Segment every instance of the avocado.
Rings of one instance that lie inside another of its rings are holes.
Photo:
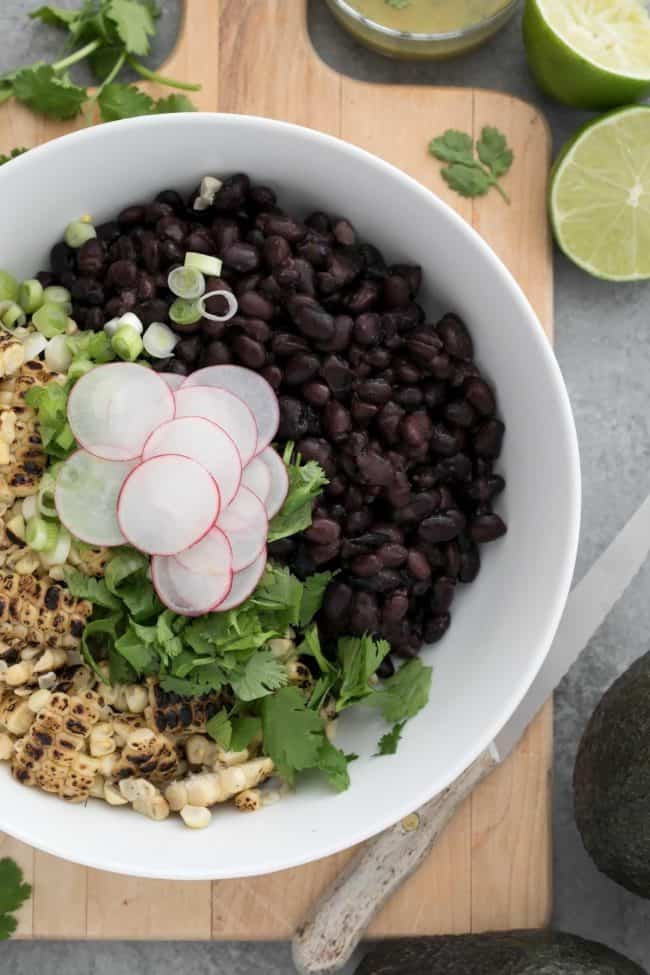
[[[594,711],[579,746],[574,772],[574,799],[576,820],[585,848],[601,871],[629,890],[645,898],[650,898],[650,652],[637,660],[607,691]]]
[[[365,957],[355,975],[648,975],[639,966],[603,945],[567,933],[548,931],[515,932],[438,937],[423,939],[388,940],[378,945]]]

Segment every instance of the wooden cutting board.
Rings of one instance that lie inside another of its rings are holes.
[[[319,60],[307,37],[304,0],[186,0],[186,16],[179,42],[165,73],[204,84],[195,100],[202,110],[255,114],[291,121],[338,135],[391,161],[443,197],[490,243],[521,283],[550,338],[552,327],[552,264],[545,201],[551,141],[544,119],[529,105],[507,95],[482,90],[369,85],[339,76]],[[446,933],[544,926],[549,918],[551,891],[550,842],[550,774],[552,750],[552,712],[547,705],[505,766],[487,780],[464,806],[427,863],[376,920],[370,932],[373,937]],[[25,938],[118,939],[284,939],[290,937],[299,918],[347,860],[349,852],[284,873],[238,881],[173,883],[132,879],[71,865],[0,835],[0,855],[15,856],[34,886],[34,896],[21,912],[19,935]],[[452,126],[478,135],[484,124],[499,126],[515,150],[515,163],[504,184],[513,201],[509,208],[495,191],[482,200],[464,200],[448,190],[426,148],[428,138]],[[39,120],[14,104],[0,108],[0,150],[43,142],[77,126]],[[128,815],[119,820],[128,829]]]

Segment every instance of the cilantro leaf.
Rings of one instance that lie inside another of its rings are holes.
[[[63,120],[72,118],[79,114],[82,106],[87,99],[86,89],[71,83],[68,79],[57,74],[50,65],[42,64],[20,70],[14,75],[13,90],[15,97],[34,111],[52,119]]]
[[[32,889],[30,885],[24,882],[23,872],[15,862],[8,858],[2,858],[0,862],[0,940],[6,940],[16,931],[17,921],[11,915],[18,910],[31,896]]]
[[[142,638],[142,632],[145,628],[130,624],[123,635],[114,642],[114,650],[125,659],[138,676],[150,673],[155,673],[157,669],[158,658],[152,642]]]
[[[320,711],[336,681],[339,675],[335,672],[331,672],[318,678],[313,687],[308,702],[308,706],[315,711]],[[302,646],[300,652],[304,652]]]
[[[207,734],[222,748],[227,751],[231,748],[232,731],[232,727],[227,710],[223,708],[207,722],[206,727]]]
[[[12,149],[9,154],[0,154],[0,165],[2,165],[13,160],[28,151],[28,149],[24,147]],[[2,102],[2,95],[0,90],[0,105]]]
[[[431,684],[432,668],[424,665],[420,659],[416,658],[407,662],[391,677],[384,681],[381,689],[373,691],[367,703],[378,708],[386,720],[392,723],[401,722],[416,715],[427,703]]]
[[[268,538],[269,543],[294,534],[303,530],[311,525],[313,502],[328,481],[322,468],[314,461],[308,461],[303,464],[299,453],[294,457],[294,445],[290,441],[286,446],[283,457],[289,480],[289,490],[282,508],[269,523]]]
[[[151,10],[135,0],[110,0],[106,9],[106,16],[115,26],[118,35],[128,53],[143,56],[148,54],[150,50],[150,38],[156,33]]]
[[[81,640],[81,654],[88,665],[103,683],[107,683],[106,678],[98,666],[98,661],[109,657],[114,644],[118,637],[118,627],[123,621],[122,613],[116,612],[108,616],[93,620],[85,625]],[[115,679],[111,673],[111,680]]]
[[[14,94],[13,81],[4,79],[6,80],[0,81],[0,105],[12,98]],[[7,157],[3,157],[4,161],[8,161]],[[14,154],[12,151],[11,157],[12,159]]]
[[[403,729],[406,722],[402,721],[395,724],[391,730],[382,736],[378,744],[377,756],[391,755],[396,753],[398,744],[401,739]]]
[[[348,759],[341,750],[336,748],[325,735],[318,756],[318,767],[326,776],[329,782],[338,793],[344,791],[351,785],[348,770]]]
[[[487,126],[482,129],[481,139],[477,141],[476,147],[480,159],[491,171],[496,178],[508,172],[512,164],[514,156],[512,150],[508,147],[505,137],[497,128]]]
[[[333,664],[325,657],[321,647],[317,625],[313,624],[305,631],[303,641],[298,648],[299,655],[312,656],[316,661],[322,672],[326,673],[334,669]]]
[[[67,567],[65,571],[65,581],[71,594],[77,598],[86,599],[99,606],[113,610],[119,610],[121,606],[120,600],[108,589],[106,581],[87,576],[78,570]]]
[[[324,721],[319,715],[306,706],[302,696],[296,687],[291,686],[280,689],[277,693],[264,698],[261,707],[262,725],[264,740],[264,751],[274,762],[279,773],[289,784],[293,784],[297,771],[318,766],[320,753],[324,738]]]
[[[122,601],[136,622],[144,622],[162,613],[163,608],[147,575],[148,559],[136,550],[129,548],[124,548],[117,551],[106,567],[104,578],[107,589]]]
[[[338,657],[342,667],[343,677],[335,710],[340,711],[351,704],[363,700],[375,693],[369,684],[370,677],[375,673],[379,665],[390,650],[390,644],[384,640],[376,640],[367,634],[361,637],[344,637],[339,639],[337,647]]]
[[[38,19],[43,23],[49,26],[69,29],[79,17],[79,10],[70,10],[50,5],[46,5],[39,8],[29,13],[30,19]]]
[[[303,627],[310,623],[322,605],[325,592],[329,583],[333,577],[334,573],[330,572],[314,573],[307,577],[304,582],[298,624]]]
[[[196,107],[187,96],[177,93],[173,93],[166,97],[158,99],[155,103],[154,111],[157,114],[183,112],[196,112]]]
[[[100,93],[97,100],[102,121],[107,122],[132,117],[151,114],[154,107],[154,101],[150,96],[133,85],[118,83],[112,83],[105,86]]]
[[[472,163],[474,161],[472,137],[455,129],[447,129],[444,134],[431,140],[429,144],[429,152],[441,161],[450,162]]]
[[[493,181],[483,169],[459,163],[455,163],[441,170],[441,174],[443,178],[450,187],[464,197],[472,197],[486,195]]]
[[[104,576],[106,585],[110,592],[116,596],[120,596],[120,586],[129,578],[147,567],[148,561],[144,555],[131,547],[125,547],[116,550],[106,566]]]
[[[385,0],[386,3],[391,7],[397,10],[401,10],[407,8],[410,4],[411,0]]]
[[[268,650],[258,650],[249,658],[241,672],[231,678],[230,682],[235,693],[240,700],[247,702],[262,698],[287,685],[288,679],[286,667]]]
[[[232,734],[229,748],[234,752],[243,751],[261,731],[262,723],[260,717],[250,716],[246,716],[239,718],[231,719]]]

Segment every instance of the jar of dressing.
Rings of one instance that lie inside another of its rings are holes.
[[[484,42],[510,19],[519,4],[519,0],[324,0],[339,22],[356,38],[367,46],[387,56],[409,59],[426,58],[432,59],[448,57],[468,51]]]

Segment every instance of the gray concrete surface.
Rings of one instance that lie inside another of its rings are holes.
[[[635,509],[649,489],[650,425],[648,364],[650,360],[650,284],[612,286],[592,279],[556,254],[556,350],[570,392],[579,432],[584,480],[584,515],[576,578],[580,577]],[[572,815],[571,776],[577,741],[601,693],[629,663],[647,649],[650,626],[650,568],[648,564],[559,688],[556,697],[556,746],[554,812],[555,868],[555,923],[559,927],[605,941],[650,969],[650,906],[599,875],[583,852]],[[310,30],[317,49],[337,70],[370,81],[481,86],[510,91],[539,105],[551,123],[556,150],[588,115],[551,104],[541,96],[528,75],[517,17],[491,44],[469,56],[441,64],[406,64],[388,61],[359,47],[336,25],[320,0],[310,0]],[[181,971],[186,975],[251,975],[256,972],[284,975],[292,970],[286,945],[53,945],[16,943],[0,948],[1,975],[50,975],[63,970],[69,975],[145,975]],[[53,49],[29,33],[23,15],[39,4],[34,0],[3,0],[0,11],[0,69],[25,61],[28,49],[46,54]],[[179,0],[167,0],[158,56],[170,49],[178,20]],[[75,6],[77,0],[59,0],[60,5]],[[423,139],[430,134],[423,118]]]

